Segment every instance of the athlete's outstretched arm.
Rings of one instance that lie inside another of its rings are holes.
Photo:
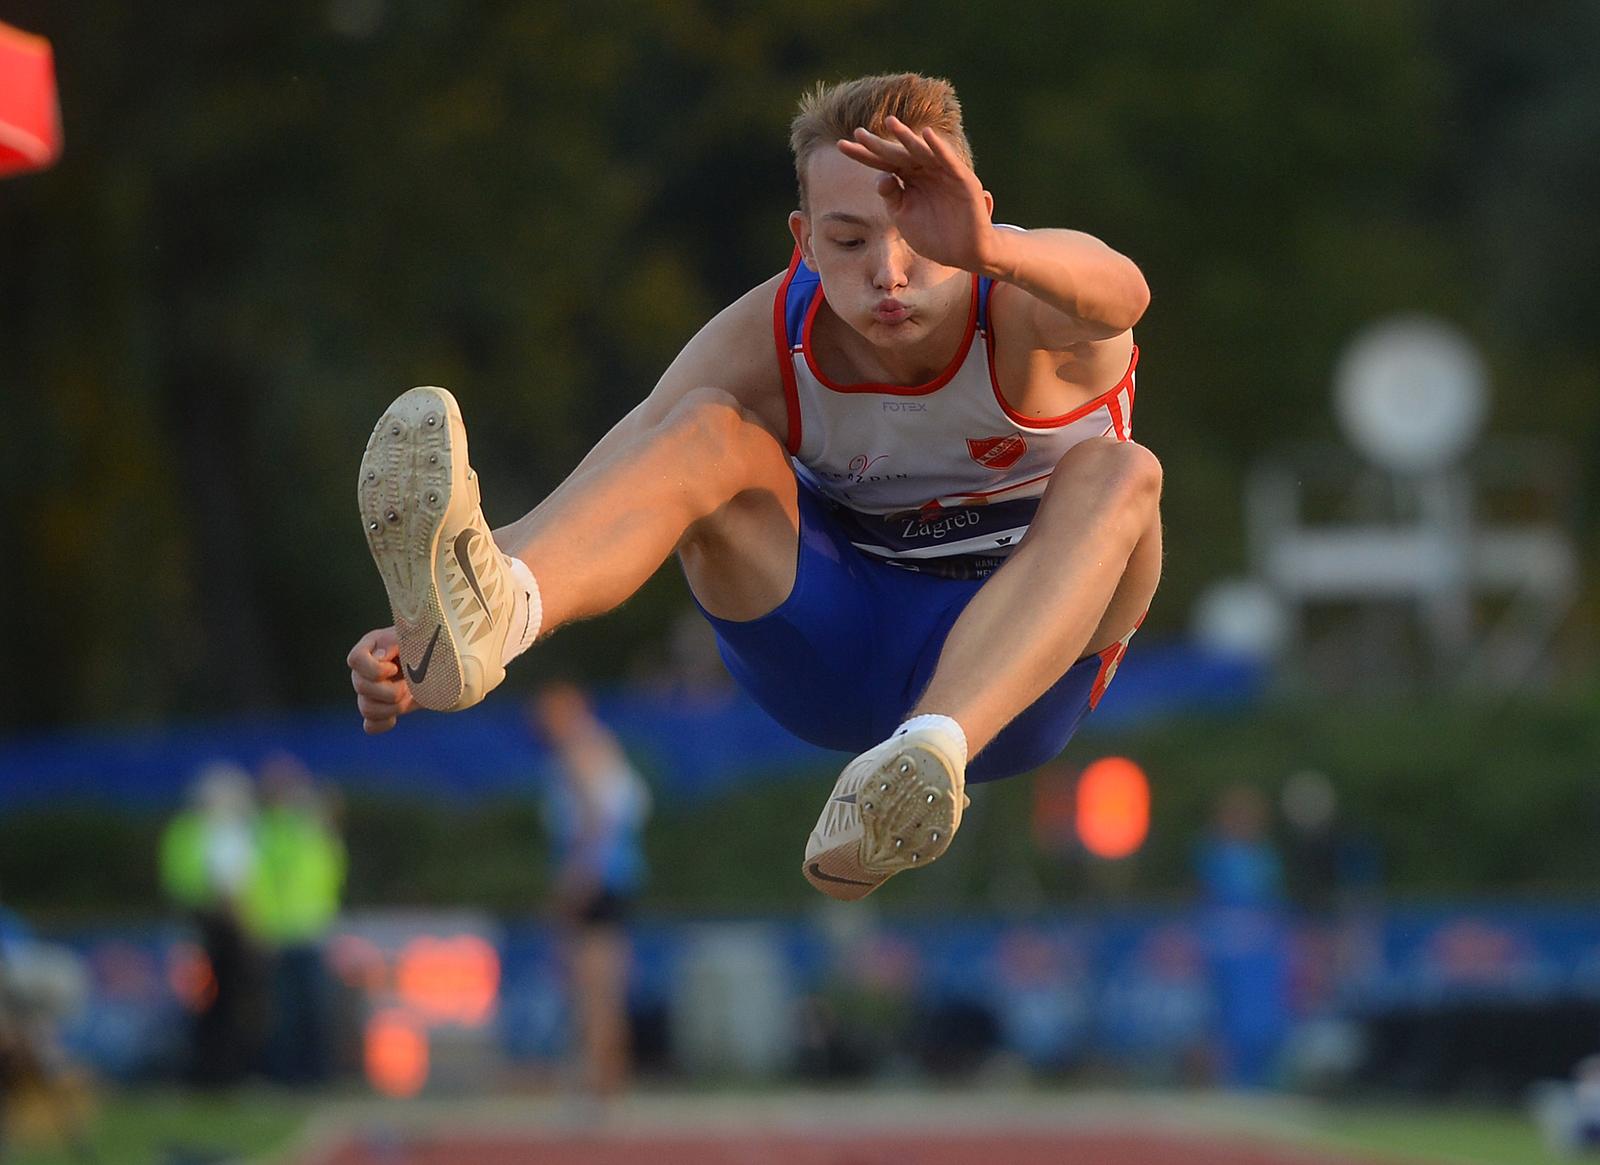
[[[847,157],[884,172],[878,187],[902,235],[915,251],[934,261],[988,276],[1024,291],[1038,305],[1030,311],[1039,347],[1055,348],[1116,337],[1131,329],[1148,305],[1149,290],[1136,264],[1094,237],[1074,230],[1015,230],[996,227],[991,221],[992,201],[973,170],[933,128],[915,131],[891,116],[885,124],[891,136],[881,137],[863,128],[838,146]]]
[[[996,229],[996,250],[986,274],[1027,293],[1032,302],[1025,305],[1040,347],[1059,348],[1086,341],[1111,339],[1128,331],[1140,320],[1149,302],[1149,290],[1141,272],[1133,262],[1093,236],[1073,230],[1045,229],[1027,231]]]

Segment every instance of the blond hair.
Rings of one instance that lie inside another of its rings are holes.
[[[829,85],[821,83],[803,96],[791,126],[790,143],[795,163],[801,210],[806,208],[805,164],[811,153],[820,148],[832,148],[839,139],[850,139],[858,126],[879,135],[888,136],[885,121],[891,114],[914,130],[933,128],[942,135],[969,166],[973,163],[972,153],[963,128],[960,103],[950,81],[909,73],[870,76]]]

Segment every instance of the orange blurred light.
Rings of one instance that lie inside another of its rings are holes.
[[[167,955],[167,979],[169,988],[187,1010],[199,1014],[209,1010],[216,1000],[218,989],[211,962],[203,949],[194,943],[180,942],[170,948]]]
[[[389,1010],[374,1014],[365,1027],[364,1058],[367,1079],[378,1092],[391,1097],[406,1098],[418,1095],[426,1082],[429,1070],[429,1049],[426,1035],[415,1021],[403,1011]]]
[[[1077,793],[1077,830],[1080,841],[1088,852],[1103,859],[1122,859],[1138,851],[1148,835],[1150,804],[1149,785],[1143,770],[1127,758],[1112,757],[1099,760],[1087,767],[1079,778]]]
[[[418,1014],[434,1022],[452,1022],[478,1027],[490,1018],[498,994],[500,967],[495,947],[479,937],[463,935],[446,940],[424,937],[413,940],[400,953],[396,969],[396,989],[401,999]]]
[[[1052,851],[1071,848],[1077,837],[1077,786],[1075,775],[1063,766],[1052,765],[1040,770],[1033,779],[1032,832],[1035,843],[1041,850]]]

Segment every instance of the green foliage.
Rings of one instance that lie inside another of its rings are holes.
[[[58,918],[89,918],[105,915],[156,917],[164,910],[158,878],[159,838],[164,821],[152,815],[131,816],[94,803],[54,805],[0,817],[0,899],[8,908],[29,912],[43,909]]]
[[[1534,1121],[1525,1112],[1481,1108],[1368,1105],[1318,1106],[1301,1110],[1300,1131],[1304,1139],[1341,1152],[1377,1153],[1395,1161],[1435,1161],[1465,1165],[1492,1162],[1496,1165],[1562,1165],[1572,1157],[1555,1151],[1545,1144]]]
[[[418,799],[366,796],[351,800],[345,814],[346,841],[350,856],[347,904],[353,909],[393,906],[452,906],[466,904],[512,918],[538,912],[548,885],[548,850],[539,806],[531,801],[502,801],[471,808]]]
[[[1341,821],[1373,839],[1381,855],[1385,891],[1398,897],[1535,893],[1547,896],[1591,896],[1600,886],[1593,846],[1600,835],[1600,792],[1594,768],[1600,753],[1600,690],[1542,705],[1279,703],[1242,716],[1187,719],[1122,733],[1086,732],[1058,763],[1071,773],[1100,755],[1127,755],[1145,767],[1153,788],[1151,836],[1141,853],[1120,863],[1097,862],[1080,853],[1041,853],[1032,838],[1033,777],[976,786],[958,845],[930,870],[890,882],[873,900],[891,913],[943,908],[1025,911],[1053,906],[1180,899],[1191,893],[1193,849],[1226,786],[1248,783],[1275,800],[1286,777],[1305,768],[1324,772],[1338,790]],[[428,798],[362,795],[351,797],[342,814],[349,861],[348,908],[473,906],[510,919],[542,911],[549,885],[549,851],[539,807],[531,797],[462,805]],[[684,803],[661,797],[645,837],[651,872],[645,905],[656,912],[687,913],[807,910],[819,901],[799,873],[803,844],[836,771],[832,767],[766,778],[726,797]],[[83,805],[17,813],[0,820],[0,888],[9,907],[54,920],[156,916],[167,909],[155,887],[156,840],[162,822]]]
[[[1181,898],[1192,892],[1194,848],[1226,787],[1241,783],[1260,789],[1275,804],[1285,778],[1306,768],[1326,774],[1338,792],[1340,821],[1377,845],[1386,891],[1400,897],[1532,893],[1579,897],[1600,889],[1600,869],[1593,857],[1600,820],[1595,758],[1600,756],[1600,691],[1553,704],[1500,705],[1442,701],[1433,705],[1287,702],[1266,706],[1245,716],[1181,719],[1126,733],[1086,730],[1057,763],[1071,774],[1099,755],[1129,755],[1146,770],[1152,785],[1151,833],[1143,851],[1126,861],[1105,864],[1080,853],[1041,853],[1032,834],[1034,779],[1026,777],[976,787],[959,842],[940,863],[915,877],[895,879],[873,898],[886,908],[913,911],[945,905],[1024,911],[1052,905]],[[803,908],[814,897],[797,877],[801,848],[833,772],[816,772],[806,780],[763,786],[709,806],[686,807],[656,826],[652,837],[653,893],[663,904],[725,908]]]
[[[139,718],[344,699],[343,651],[384,609],[355,521],[351,476],[370,423],[390,398],[413,382],[449,384],[464,399],[493,521],[515,517],[553,486],[716,307],[785,264],[792,184],[785,125],[797,94],[816,79],[905,67],[949,75],[962,92],[982,172],[1006,220],[1089,228],[1136,257],[1156,292],[1144,325],[1139,435],[1166,460],[1169,568],[1152,626],[1179,626],[1197,588],[1244,565],[1237,497],[1246,461],[1277,441],[1328,431],[1327,378],[1338,345],[1358,324],[1401,307],[1451,315],[1483,339],[1499,372],[1506,422],[1600,442],[1595,281],[1596,14],[1580,0],[1544,0],[1511,37],[1488,2],[1352,5],[1334,0],[1259,0],[1222,11],[1144,0],[1088,7],[1024,0],[1003,15],[952,0],[906,9],[877,0],[780,6],[695,2],[439,6],[308,0],[246,6],[22,0],[7,17],[55,39],[68,151],[57,170],[0,186],[0,337],[12,454],[0,466],[18,554],[7,568],[20,620],[7,645],[35,674],[0,705],[0,727]],[[544,657],[550,670],[615,677],[658,641],[683,589],[670,577],[619,617],[559,638]]]
[[[1286,776],[1303,769],[1321,770],[1336,785],[1344,821],[1376,836],[1390,888],[1403,893],[1469,893],[1492,889],[1591,892],[1600,874],[1592,860],[1593,839],[1600,834],[1600,800],[1594,789],[1594,757],[1600,754],[1600,700],[1593,694],[1556,705],[1497,705],[1455,701],[1430,704],[1288,704],[1235,721],[1177,723],[1119,742],[1152,774],[1155,796],[1148,878],[1152,884],[1173,884],[1189,857],[1184,841],[1209,818],[1219,791],[1236,781],[1254,785],[1275,798]]]

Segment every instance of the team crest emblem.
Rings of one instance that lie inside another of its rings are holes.
[[[966,442],[971,458],[980,465],[993,470],[1004,470],[1015,464],[1027,450],[1026,439],[1016,434],[975,439],[968,438]]]

